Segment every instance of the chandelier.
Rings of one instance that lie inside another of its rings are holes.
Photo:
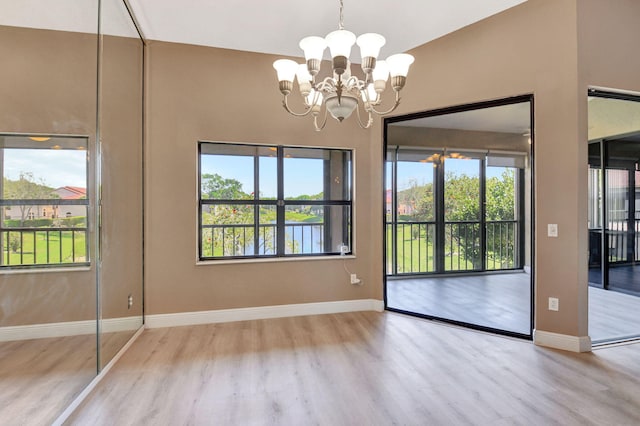
[[[363,128],[369,128],[373,122],[373,114],[384,115],[393,112],[400,103],[399,93],[405,85],[409,67],[414,61],[413,55],[405,54],[393,54],[385,60],[377,60],[381,48],[386,42],[384,37],[375,33],[366,33],[357,37],[351,32],[344,29],[343,18],[343,1],[340,0],[340,12],[339,29],[330,33],[324,38],[316,36],[304,37],[299,44],[304,53],[306,63],[300,64],[288,59],[277,59],[273,65],[276,70],[280,90],[284,97],[283,104],[286,111],[295,116],[301,117],[311,114],[314,119],[315,130],[320,131],[325,127],[327,120],[327,112],[340,122],[356,111],[358,124]],[[354,42],[360,47],[361,57],[361,68],[365,77],[364,81],[351,74],[349,57]],[[292,90],[294,77],[297,81],[305,111],[298,114],[289,108],[288,97]],[[395,102],[387,111],[380,111],[375,108],[382,103],[382,95],[391,76],[391,85],[395,93]],[[332,75],[320,80],[318,78],[325,47],[329,47],[332,58]],[[359,104],[361,100],[367,121],[362,120]],[[324,114],[319,124],[319,118],[324,108]]]

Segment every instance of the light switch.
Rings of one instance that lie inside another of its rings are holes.
[[[558,237],[558,225],[556,224],[548,224],[548,237]]]

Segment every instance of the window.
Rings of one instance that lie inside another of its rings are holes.
[[[524,181],[525,153],[452,149],[440,149],[394,146],[388,146],[386,163],[386,182],[387,274],[390,275],[521,269],[524,261],[523,254]]]
[[[312,255],[339,255],[341,246],[351,247],[352,195],[352,152],[348,150],[200,142],[199,149],[199,260],[242,258],[307,256]]]
[[[0,168],[3,178],[0,187],[0,238],[0,269],[88,265],[87,207],[89,202],[87,195],[87,137],[74,137],[11,135],[0,135]],[[69,213],[62,219],[57,213],[62,206]]]

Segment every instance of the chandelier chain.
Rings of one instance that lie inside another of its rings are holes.
[[[339,30],[344,30],[344,22],[343,9],[344,5],[343,4],[343,0],[340,0],[340,6],[339,25]]]

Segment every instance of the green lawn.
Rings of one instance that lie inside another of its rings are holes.
[[[2,237],[4,243],[3,252],[3,265],[10,265],[55,264],[64,264],[85,262],[87,260],[86,255],[86,235],[85,231],[75,231],[75,233],[69,230],[50,232],[47,239],[47,232],[34,230],[33,232],[24,232],[22,240],[22,251],[18,246],[17,250],[12,250],[16,247],[6,247],[7,236],[7,232],[3,232]],[[12,235],[19,236],[19,232],[8,232]]]
[[[403,234],[403,226],[399,224],[396,238],[397,254],[397,265],[398,273],[418,273],[435,271],[434,252],[433,246],[435,238],[432,230],[427,231],[426,225],[421,226],[420,232],[414,224],[413,234],[409,225],[405,225]],[[465,271],[474,270],[474,264],[461,252],[445,252],[444,266],[446,271]],[[509,259],[502,259],[496,254],[490,251],[488,255],[487,269],[501,269],[501,267],[513,267],[513,261]],[[387,226],[387,262],[389,267],[391,266],[392,248],[392,231],[390,226]]]

